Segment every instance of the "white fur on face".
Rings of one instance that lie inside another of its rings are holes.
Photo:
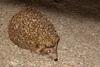
[[[58,59],[57,52],[57,48],[55,47],[49,47],[51,48],[46,48],[41,51],[41,54],[47,56],[49,58],[54,59],[52,60],[57,59]]]

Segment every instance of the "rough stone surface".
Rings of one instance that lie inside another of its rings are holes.
[[[58,50],[59,57],[59,61],[57,62],[52,61],[42,56],[32,54],[30,51],[23,49],[21,49],[16,46],[9,40],[7,30],[7,26],[11,17],[15,14],[20,10],[25,7],[26,7],[24,3],[19,3],[6,0],[0,0],[0,67],[100,67],[100,21],[99,19],[94,17],[94,15],[99,17],[100,16],[99,12],[100,12],[98,9],[99,5],[97,4],[95,4],[91,6],[89,4],[84,6],[83,4],[83,6],[84,10],[80,10],[82,7],[79,9],[80,8],[75,8],[74,10],[75,5],[80,6],[80,5],[74,3],[74,6],[72,4],[71,7],[73,6],[73,8],[71,8],[69,9],[70,5],[66,7],[69,8],[67,9],[71,11],[73,12],[69,14],[69,13],[66,8],[66,13],[63,13],[57,10],[48,9],[43,6],[44,7],[40,6],[36,8],[39,9],[49,17],[54,23],[53,23],[57,31],[61,38],[59,43]],[[90,13],[93,18],[87,16],[86,14],[88,14]],[[77,13],[80,11],[81,13]],[[84,15],[85,13],[85,17],[84,17],[83,13]],[[72,1],[70,4],[73,3]],[[85,7],[87,6],[88,8]],[[16,0],[12,0],[14,1]],[[76,10],[78,9],[78,11]],[[83,14],[81,14],[82,12]]]

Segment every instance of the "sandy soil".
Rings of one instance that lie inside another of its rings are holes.
[[[80,7],[80,4],[79,3],[75,4],[75,2],[69,2],[69,0],[68,0],[68,4],[72,4],[70,5],[66,5],[66,7],[64,7],[64,5],[53,3],[53,6],[46,6],[33,5],[33,7],[35,7],[43,13],[48,16],[48,17],[53,23],[60,37],[60,41],[58,47],[58,49],[59,61],[56,62],[49,59],[43,56],[38,56],[40,55],[33,54],[29,51],[18,47],[9,39],[7,30],[7,26],[12,16],[22,9],[30,5],[28,4],[30,3],[25,3],[14,0],[0,0],[0,67],[100,67],[100,19],[99,21],[100,16],[99,12],[100,12],[98,5],[99,4],[92,4],[92,6],[88,4],[85,5],[84,3]],[[50,9],[47,9],[48,8]]]

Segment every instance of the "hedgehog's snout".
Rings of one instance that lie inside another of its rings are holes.
[[[58,61],[58,59],[57,54],[51,54],[53,55],[49,56],[52,60],[57,61]]]
[[[58,58],[56,52],[55,54],[51,54],[49,57],[55,61],[58,61]]]
[[[55,58],[54,61],[58,61],[58,58]]]

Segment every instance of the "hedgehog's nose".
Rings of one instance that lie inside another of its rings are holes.
[[[54,60],[54,61],[58,61],[58,58],[57,58],[55,59]]]

